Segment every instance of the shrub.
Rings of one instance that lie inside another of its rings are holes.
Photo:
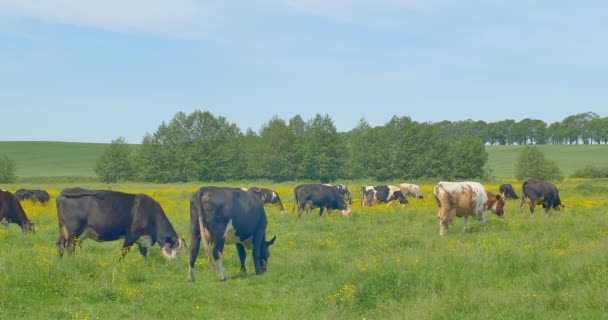
[[[3,183],[11,183],[16,181],[16,176],[15,174],[16,168],[15,164],[13,160],[4,155],[0,155],[0,182]]]
[[[593,163],[589,163],[583,167],[578,169],[571,174],[571,177],[576,178],[608,178],[608,167],[600,167]]]
[[[561,180],[563,177],[561,172],[555,161],[545,158],[544,154],[535,146],[528,145],[523,148],[515,164],[515,174],[517,179],[522,180],[528,179],[551,180]]]

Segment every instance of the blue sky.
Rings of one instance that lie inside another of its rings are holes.
[[[372,126],[383,125],[393,116],[409,116],[418,122],[456,121],[470,119],[491,122],[509,119],[537,118],[551,123],[581,112],[591,111],[608,117],[608,1],[355,0],[247,0],[243,1],[145,0],[0,0],[0,140],[108,142],[122,135],[131,143],[139,143],[146,132],[154,132],[162,121],[168,121],[179,111],[207,110],[236,124],[243,130],[258,129],[275,115],[286,120],[299,113],[306,121],[318,113],[330,115],[339,131],[351,130],[364,117]]]

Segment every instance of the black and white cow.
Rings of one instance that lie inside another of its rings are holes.
[[[504,197],[508,199],[519,199],[519,198],[511,184],[501,184],[499,187],[499,193]]]
[[[23,232],[34,232],[34,223],[28,219],[19,201],[15,195],[8,191],[0,190],[0,223],[8,227],[8,223],[13,223],[18,224],[21,228]]]
[[[158,242],[165,257],[171,259],[185,252],[186,245],[185,240],[179,237],[168,219],[159,203],[145,194],[133,194],[104,190],[88,190],[80,188],[70,188],[62,190],[61,194],[56,200],[59,228],[59,238],[57,242],[58,253],[60,257],[67,248],[68,254],[73,254],[76,243],[88,238],[98,241],[112,241],[124,238],[123,248],[120,259],[122,259],[134,244],[138,245],[140,253],[145,257],[147,253],[147,248]]]
[[[301,217],[302,211],[306,210],[308,214],[312,208],[320,208],[319,215],[321,216],[325,208],[331,213],[331,210],[337,209],[342,211],[342,215],[347,216],[351,214],[351,205],[346,202],[336,187],[323,184],[302,184],[294,188],[295,205],[298,207],[298,217]]]
[[[27,199],[28,199],[34,202],[39,202],[43,204],[48,203],[46,202],[50,201],[50,197],[47,191],[43,190],[36,190],[20,189],[15,192],[15,196],[21,201]]]
[[[246,272],[245,263],[246,253],[245,248],[252,250],[254,265],[256,274],[262,274],[266,271],[269,255],[269,246],[274,243],[276,236],[266,242],[267,217],[262,204],[252,193],[235,188],[213,187],[201,187],[190,199],[190,223],[191,243],[188,280],[194,282],[194,267],[200,247],[201,239],[206,254],[210,261],[212,255],[220,281],[226,280],[222,259],[222,253],[225,244],[235,244],[239,257],[242,271]],[[212,253],[208,246],[213,244]]]
[[[561,210],[564,206],[561,201],[557,187],[553,184],[545,181],[531,179],[524,182],[522,186],[522,190],[523,194],[519,210],[523,212],[526,202],[528,202],[530,209],[530,213],[533,214],[536,205],[541,204],[547,213],[550,209]]]
[[[343,184],[326,184],[324,185],[330,186],[336,189],[345,201],[350,205],[352,205],[352,201],[351,194],[347,186]]]
[[[264,204],[278,204],[282,212],[285,212],[285,209],[279,196],[278,193],[273,190],[266,188],[254,187],[250,187],[247,191],[252,193]]]
[[[388,185],[381,185],[377,186],[365,186],[361,187],[362,197],[362,206],[370,206],[376,203],[387,203],[387,206],[391,205],[394,201],[399,201],[400,204],[407,204],[408,202],[404,195],[399,187]]]

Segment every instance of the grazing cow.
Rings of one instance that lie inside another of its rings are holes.
[[[401,192],[405,197],[410,196],[415,198],[422,199],[424,198],[422,194],[418,185],[414,184],[404,183],[399,184],[399,188]]]
[[[333,209],[342,210],[342,214],[346,216],[351,214],[351,205],[347,203],[340,193],[337,188],[323,184],[302,184],[294,188],[295,204],[298,208],[298,217],[301,217],[302,211],[305,210],[309,213],[311,209],[320,208],[319,215],[320,217],[323,213],[325,207],[330,214]]]
[[[499,193],[504,197],[508,199],[519,199],[518,195],[516,193],[511,184],[501,184],[499,187]]]
[[[117,240],[124,237],[123,249],[120,258],[121,261],[136,242],[143,257],[147,257],[147,248],[158,242],[165,257],[171,259],[184,253],[186,244],[184,239],[180,239],[159,203],[145,194],[131,194],[113,191],[101,190],[88,190],[80,188],[69,188],[62,191],[56,202],[59,225],[59,238],[57,242],[58,253],[61,258],[65,249],[72,255],[76,243],[88,238],[99,242]]]
[[[347,186],[343,184],[323,184],[329,186],[330,186],[336,189],[344,200],[346,203],[347,201],[349,205],[352,205],[352,201],[351,194]]]
[[[0,190],[0,223],[8,227],[8,223],[13,223],[18,224],[21,228],[23,232],[34,232],[34,223],[28,219],[19,201],[15,195],[8,191]]]
[[[554,209],[558,211],[564,206],[561,202],[558,190],[554,184],[544,181],[531,179],[524,182],[522,186],[522,190],[523,194],[520,206],[520,212],[524,210],[525,203],[528,202],[530,209],[530,213],[533,214],[536,205],[541,204],[547,213],[550,209]]]
[[[15,196],[21,201],[22,200],[29,199],[34,202],[39,202],[43,204],[48,203],[46,202],[50,201],[50,197],[47,191],[43,190],[34,190],[20,189],[15,192]]]
[[[381,185],[379,186],[364,186],[361,188],[362,194],[362,206],[370,206],[377,202],[378,203],[387,203],[387,206],[389,206],[395,201],[399,201],[399,203],[403,205],[409,203],[402,192],[399,187],[388,185]]]
[[[262,274],[266,271],[269,255],[269,246],[274,243],[276,236],[266,242],[267,217],[262,204],[252,193],[233,188],[213,187],[201,187],[190,199],[190,219],[191,243],[188,280],[194,282],[194,268],[202,239],[205,252],[210,261],[212,255],[220,281],[226,280],[222,259],[222,253],[225,244],[235,244],[239,257],[242,271],[246,272],[245,263],[246,253],[245,248],[252,250],[253,258],[256,274]],[[211,254],[209,250],[209,243],[214,244]]]
[[[486,210],[489,209],[501,218],[504,214],[504,200],[500,194],[494,195],[493,193],[487,192],[481,184],[476,182],[450,182],[440,181],[434,188],[434,195],[439,206],[438,214],[440,221],[440,236],[444,236],[448,229],[448,227],[455,217],[464,217],[462,231],[464,234],[466,225],[468,221],[468,216],[471,216],[485,225],[485,218]]]
[[[278,204],[282,212],[285,212],[285,209],[279,196],[278,193],[273,190],[267,188],[251,187],[247,191],[252,193],[264,204]]]

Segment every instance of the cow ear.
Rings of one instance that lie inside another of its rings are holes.
[[[271,240],[266,242],[266,246],[268,247],[274,243],[276,239],[276,234]]]
[[[499,200],[501,199],[501,195],[500,194],[496,194],[496,199]]]

